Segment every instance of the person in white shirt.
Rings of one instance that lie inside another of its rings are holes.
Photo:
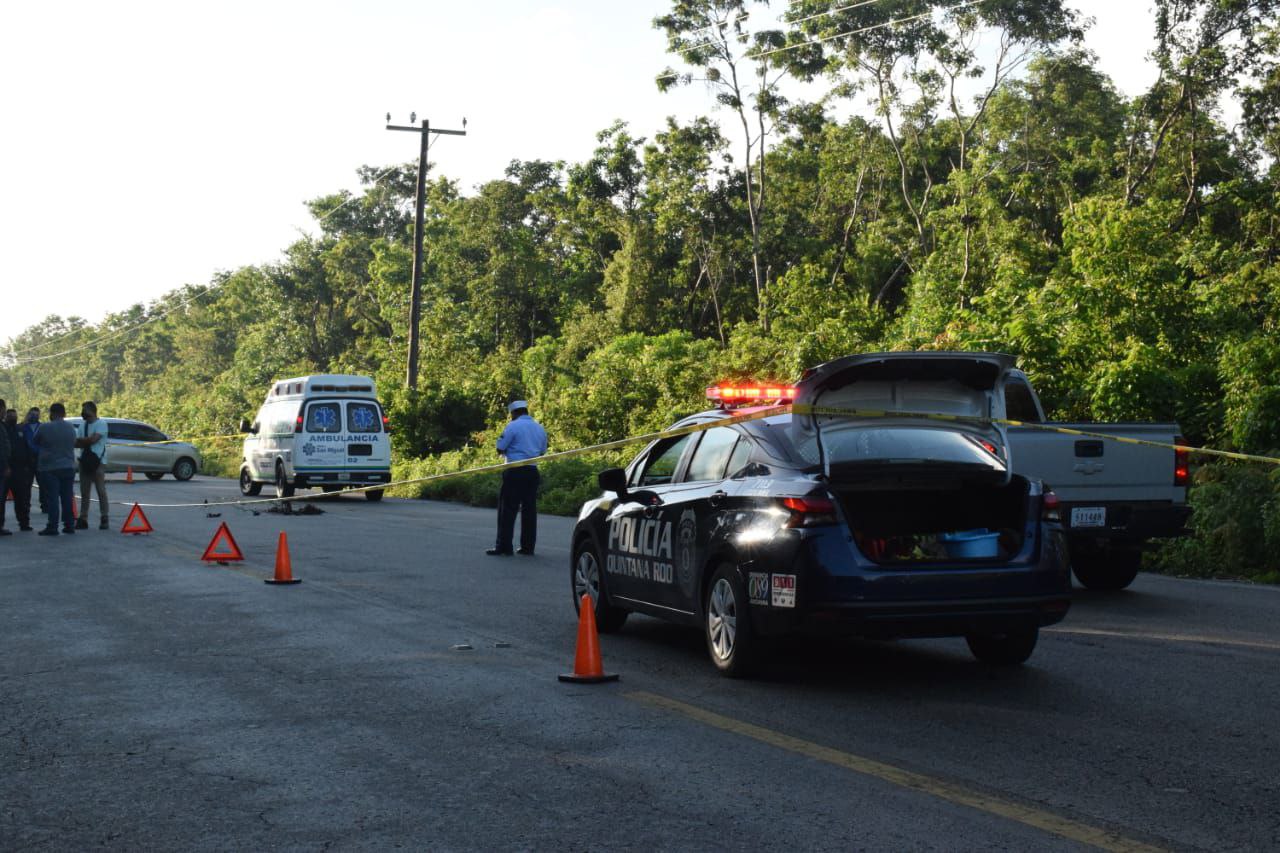
[[[540,478],[536,465],[529,465],[505,470],[499,496],[497,535],[495,546],[484,553],[493,556],[510,556],[513,552],[514,525],[517,512],[521,518],[521,547],[513,553],[529,556],[534,556],[537,521],[536,499]],[[518,399],[508,405],[510,420],[495,446],[507,463],[540,457],[546,453],[548,445],[547,435],[543,427],[528,414],[528,402]]]
[[[77,529],[87,529],[92,487],[96,485],[100,518],[99,530],[109,530],[109,505],[106,487],[104,466],[106,461],[108,429],[106,423],[98,417],[96,403],[87,400],[82,406],[82,423],[76,441],[76,446],[81,449],[79,468],[81,490],[80,513],[75,525]]]

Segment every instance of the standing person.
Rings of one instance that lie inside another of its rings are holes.
[[[29,448],[31,462],[30,475],[26,482],[26,491],[29,497],[35,477],[39,452],[35,440],[35,436],[40,426],[40,409],[32,406],[28,411],[24,422],[19,426],[19,430]],[[47,503],[44,493],[41,492],[40,503],[42,512],[47,514]]]
[[[58,535],[58,524],[62,520],[62,533],[74,534],[73,492],[76,462],[75,455],[76,429],[65,421],[66,411],[63,403],[54,403],[49,408],[50,421],[41,426],[36,434],[36,441],[39,452],[37,463],[37,474],[42,494],[47,497],[48,523],[38,534],[44,536]]]
[[[3,430],[10,446],[8,488],[14,496],[14,513],[21,531],[27,532],[32,530],[30,523],[30,504],[32,480],[34,475],[35,457],[18,425],[16,409],[8,409],[3,423]],[[0,530],[3,530],[5,511],[0,507]]]
[[[9,469],[10,463],[10,444],[8,436],[4,429],[0,427],[0,502],[6,497],[6,488],[10,473]],[[11,535],[11,531],[4,529],[4,508],[0,505],[0,536],[6,536]],[[0,398],[0,417],[7,411],[7,403]]]
[[[530,465],[504,470],[498,504],[497,536],[495,547],[486,551],[487,556],[510,556],[513,552],[514,523],[517,512],[521,514],[521,547],[517,553],[529,556],[534,555],[537,521],[536,499],[540,476],[536,466]],[[496,444],[498,452],[504,456],[506,462],[514,462],[545,455],[548,445],[546,433],[543,427],[528,414],[528,402],[517,399],[508,405],[510,420]]]
[[[87,529],[92,486],[96,486],[100,515],[99,530],[109,530],[109,506],[105,480],[105,470],[108,430],[106,423],[98,417],[96,402],[87,401],[82,404],[81,416],[83,420],[80,434],[75,443],[81,450],[79,465],[81,491],[80,514],[76,524],[77,529]]]

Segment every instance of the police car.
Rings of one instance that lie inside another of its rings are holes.
[[[572,536],[571,579],[575,604],[589,594],[600,631],[618,631],[632,611],[703,629],[710,658],[726,676],[746,675],[758,662],[762,638],[797,631],[891,638],[964,636],[977,659],[994,664],[1020,664],[1032,654],[1040,627],[1061,621],[1069,607],[1069,571],[1056,497],[1040,481],[1013,473],[1005,433],[996,425],[921,417],[853,417],[820,411],[881,411],[991,418],[995,391],[1015,364],[1001,354],[891,353],[851,356],[808,370],[796,387],[718,386],[707,390],[717,407],[681,420],[670,429],[702,425],[703,430],[654,440],[626,468],[603,471],[598,480],[605,494],[583,505]],[[794,400],[796,415],[776,406]]]

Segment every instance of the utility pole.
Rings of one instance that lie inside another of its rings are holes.
[[[386,130],[416,132],[420,134],[420,152],[417,182],[413,264],[411,290],[408,363],[406,381],[409,390],[417,390],[419,341],[420,308],[425,190],[430,134],[437,134],[465,136],[466,119],[463,120],[463,130],[432,129],[428,119],[423,119],[420,127],[394,125],[390,123],[391,116],[388,112]],[[411,126],[417,114],[411,114]]]

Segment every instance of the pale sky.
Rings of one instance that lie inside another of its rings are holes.
[[[651,27],[651,18],[668,10],[670,0],[475,0],[471,3],[395,0],[227,0],[211,3],[64,0],[58,3],[6,3],[0,20],[0,182],[6,202],[0,210],[3,251],[0,343],[53,312],[93,320],[187,284],[205,284],[216,271],[272,261],[304,230],[313,230],[304,200],[343,189],[358,190],[357,167],[416,160],[416,136],[384,130],[385,112],[405,123],[411,110],[440,127],[457,127],[468,118],[468,137],[439,137],[431,153],[437,172],[460,180],[463,189],[500,176],[511,159],[584,159],[595,146],[595,133],[621,117],[637,135],[651,137],[671,114],[683,119],[710,111],[710,99],[699,87],[659,95],[652,79],[668,62],[663,35]],[[1145,57],[1153,34],[1148,0],[1069,0],[1069,4],[1097,21],[1086,40],[1122,92],[1134,96],[1156,77]]]

